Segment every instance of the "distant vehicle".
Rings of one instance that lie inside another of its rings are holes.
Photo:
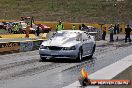
[[[92,26],[87,26],[83,28],[82,31],[85,31],[90,33],[95,32],[97,32],[97,28],[96,28]]]
[[[0,24],[0,29],[4,29],[4,25],[1,21]]]
[[[41,32],[44,33],[48,33],[51,29],[51,27],[49,27],[43,24],[37,24],[34,22],[34,18],[32,17],[21,17],[21,21],[18,22],[21,22],[23,30],[25,31],[27,26],[27,22],[29,24],[31,28],[30,29],[30,33],[35,33],[37,27],[39,26]]]
[[[26,32],[27,24],[25,21],[20,21],[17,23],[21,23],[24,34]],[[30,34],[34,34],[36,29],[36,25],[32,23],[32,27],[30,27],[30,31],[29,32]]]
[[[95,51],[96,44],[93,36],[89,35],[89,33],[84,31],[78,30],[61,30],[63,31],[59,31],[54,34],[52,38],[51,38],[46,41],[42,42],[42,43],[39,49],[39,52],[41,60],[43,60],[43,61],[47,59],[56,58],[65,58],[74,59],[78,61],[80,61],[84,58],[82,57],[88,57],[86,56],[92,57]]]
[[[0,29],[6,29],[7,23],[8,22],[0,22]]]
[[[97,28],[96,28],[92,26],[87,26],[82,30],[88,32],[90,35],[94,36],[95,40],[98,40],[98,36],[99,36]]]
[[[51,32],[51,27],[46,26],[48,25],[40,24],[35,24],[41,28],[41,32],[44,33],[49,33],[50,30]]]

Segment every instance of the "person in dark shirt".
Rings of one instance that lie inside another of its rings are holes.
[[[117,25],[115,23],[114,30],[114,34],[118,33],[116,32],[117,30]]]
[[[87,31],[88,29],[88,27],[86,25],[82,24],[81,30],[83,31]]]
[[[120,26],[121,25],[117,24],[117,34],[121,33],[120,32]]]
[[[79,30],[81,30],[81,25],[79,25]]]
[[[40,31],[39,25],[36,30],[37,37],[38,35],[39,37]]]
[[[114,28],[112,24],[111,25],[108,29],[108,30],[110,33],[110,42],[114,42],[113,36],[114,32]]]
[[[129,25],[128,24],[126,29],[125,27],[125,35],[126,33],[125,39],[125,41],[126,43],[128,38],[130,43],[131,41],[130,34],[132,30],[131,29]]]
[[[103,27],[102,39],[105,40],[106,34],[106,27]]]

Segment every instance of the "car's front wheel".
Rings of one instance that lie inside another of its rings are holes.
[[[46,57],[41,57],[40,55],[40,60],[41,62],[46,61]]]
[[[77,62],[81,62],[82,60],[82,48],[80,48],[78,53],[78,57],[76,59]]]

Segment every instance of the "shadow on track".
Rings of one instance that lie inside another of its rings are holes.
[[[70,59],[58,58],[60,59],[56,58],[58,59],[54,58],[48,59],[44,61],[40,60],[40,62],[47,62],[60,63],[82,63],[86,61],[93,60],[95,57],[90,58],[92,57],[84,57],[81,62],[78,62],[74,59]]]

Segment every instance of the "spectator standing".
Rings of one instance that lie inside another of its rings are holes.
[[[19,33],[19,28],[17,23],[15,26],[16,35],[17,34]]]
[[[114,28],[112,24],[111,25],[108,30],[109,30],[110,34],[110,42],[113,42],[114,41],[113,36],[114,32]]]
[[[15,29],[16,24],[13,24],[13,33],[16,34],[16,27]]]
[[[105,40],[106,34],[106,27],[103,27],[102,39],[103,40]]]
[[[12,29],[10,24],[8,23],[6,28],[8,31],[8,33],[12,33]]]
[[[120,32],[120,26],[121,25],[117,24],[117,34],[121,33]]]
[[[72,27],[72,30],[76,30],[76,26],[74,24]]]
[[[118,37],[120,32],[120,25],[118,23],[116,28],[117,36],[116,40],[118,41]]]
[[[21,21],[18,25],[19,29],[19,33],[24,34],[23,31]]]
[[[131,41],[130,34],[132,30],[131,29],[129,25],[127,25],[127,27],[125,29],[125,35],[126,33],[125,39],[125,43],[127,43],[127,40],[128,38],[130,43]]]
[[[30,26],[31,25],[27,25],[26,30],[26,36],[24,37],[29,38]]]
[[[116,34],[117,29],[117,25],[115,23],[114,30],[114,34]]]
[[[81,25],[79,25],[79,30],[81,30]]]
[[[86,25],[82,24],[81,30],[83,31],[87,31],[88,27]]]
[[[122,28],[120,28],[120,32],[122,32]]]
[[[60,31],[64,29],[64,26],[60,20],[59,22],[56,26],[56,31]]]
[[[37,36],[39,36],[40,32],[40,29],[38,25],[36,31]]]

